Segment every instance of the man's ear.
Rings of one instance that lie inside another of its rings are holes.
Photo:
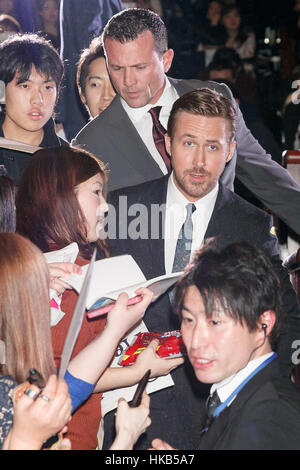
[[[234,152],[236,148],[236,142],[237,141],[233,140],[230,145],[229,150],[229,151],[228,155],[226,159],[226,163],[230,161],[232,158],[234,154]]]
[[[86,105],[86,99],[82,92],[78,90],[79,95],[82,103],[85,105]]]
[[[165,139],[165,146],[168,154],[171,156],[171,139],[167,133],[166,133],[164,137]]]
[[[266,336],[269,336],[273,328],[276,321],[276,313],[272,310],[265,310],[260,316],[257,324],[258,330],[262,330]]]
[[[164,52],[162,57],[164,69],[164,71],[166,74],[169,70],[172,64],[173,59],[174,55],[174,53],[173,49],[168,49],[168,50]]]

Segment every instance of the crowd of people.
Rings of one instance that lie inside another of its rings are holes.
[[[261,116],[259,87],[255,70],[256,38],[236,1],[209,1],[200,27],[191,27],[182,44],[193,43],[195,58],[202,57],[202,66],[194,77],[171,77],[183,49],[176,49],[180,31],[166,30],[186,15],[200,15],[198,2],[182,2],[136,1],[89,2],[84,15],[77,15],[84,3],[52,0],[34,1],[36,31],[26,32],[14,13],[18,2],[0,0],[0,26],[3,35],[0,45],[0,79],[5,86],[0,125],[0,443],[2,449],[41,449],[56,434],[55,448],[63,450],[105,450],[300,449],[300,396],[295,348],[300,339],[300,306],[287,269],[283,266],[274,221],[280,219],[296,236],[300,236],[300,186],[281,165],[281,146]],[[127,294],[121,293],[110,313],[91,321],[84,317],[64,378],[57,378],[64,346],[79,295],[67,283],[71,273],[80,274],[96,252],[97,260],[127,254],[133,257],[147,279],[182,271],[180,281],[156,300],[147,287],[137,292],[143,300],[129,307]],[[131,366],[115,367],[110,366],[121,339],[140,321],[149,332],[181,331],[184,347],[183,357],[163,359],[157,353],[160,343],[154,339]],[[143,396],[140,406],[132,407],[122,398],[124,388],[137,385],[149,368],[152,378],[168,377],[168,385]],[[54,253],[74,243],[79,248],[75,262],[48,262],[43,253]],[[118,408],[104,413],[100,404],[103,392],[118,391]],[[53,324],[49,289],[56,291],[63,316]],[[37,370],[44,380],[41,387],[27,380],[31,369]],[[287,115],[291,100],[286,101],[283,116]]]

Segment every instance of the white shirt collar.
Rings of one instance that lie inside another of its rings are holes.
[[[210,392],[210,395],[212,395],[216,389],[218,394],[218,395],[222,403],[226,400],[235,389],[261,364],[273,354],[273,351],[264,355],[250,361],[248,363],[245,367],[236,373],[220,382],[212,385]],[[233,401],[235,397],[234,397],[228,405]]]
[[[171,85],[167,77],[165,75],[165,86],[162,94],[158,100],[155,104],[146,104],[145,106],[137,108],[133,108],[128,105],[125,100],[121,96],[120,99],[121,103],[124,109],[132,121],[135,122],[141,119],[152,107],[157,106],[168,106],[172,103],[176,100],[178,96],[175,89]]]
[[[166,204],[166,209],[164,241],[164,256],[166,273],[172,272],[173,262],[174,259],[178,235],[186,217],[186,205],[190,203],[190,202],[175,185],[172,172],[168,180]],[[202,198],[194,202],[196,209],[192,215],[193,225],[193,232],[191,252],[191,258],[196,250],[200,248],[203,243],[204,237],[213,212],[218,193],[218,188],[218,183],[212,191]]]

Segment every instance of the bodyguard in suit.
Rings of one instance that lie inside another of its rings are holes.
[[[207,415],[197,448],[201,450],[300,450],[300,392],[291,381],[280,374],[277,355],[273,352],[272,345],[280,319],[280,300],[278,279],[267,257],[259,250],[244,242],[229,245],[224,248],[218,248],[217,244],[209,243],[201,249],[193,260],[192,265],[178,283],[175,296],[175,307],[181,318],[181,329],[188,356],[198,380],[212,385],[207,405]],[[159,439],[155,439],[152,446],[157,450],[171,450],[171,446]]]
[[[139,265],[148,279],[170,272],[183,270],[193,253],[208,238],[218,236],[222,246],[242,240],[246,241],[262,250],[270,259],[281,280],[284,309],[284,316],[276,349],[284,375],[289,376],[291,371],[292,342],[300,337],[299,307],[287,274],[281,264],[277,240],[271,233],[272,221],[269,215],[248,203],[224,186],[219,180],[225,166],[234,155],[235,144],[236,113],[232,101],[216,91],[205,88],[192,91],[179,98],[173,106],[170,116],[166,138],[166,146],[172,161],[172,173],[156,180],[112,192],[109,197],[108,235],[112,249],[112,255],[131,254]],[[198,446],[204,409],[204,398],[207,394],[207,387],[196,380],[188,363],[184,367],[180,367],[171,373],[176,386],[151,394],[151,426],[137,444],[138,448],[148,448],[150,438],[159,436],[177,448],[192,449]],[[166,331],[181,327],[179,320],[172,310],[167,293],[148,308],[143,320],[150,331]],[[105,446],[110,446],[110,431],[113,427],[112,417],[106,416],[105,421]]]
[[[166,28],[161,18],[150,10],[136,9],[127,9],[113,16],[106,26],[103,33],[104,46],[109,74],[117,95],[108,108],[84,127],[73,141],[73,145],[80,145],[93,153],[106,163],[110,172],[109,183],[110,190],[137,184],[157,178],[168,173],[169,165],[156,136],[166,128],[171,107],[178,97],[194,88],[207,87],[217,90],[232,99],[237,110],[237,130],[236,134],[237,150],[222,174],[221,181],[231,190],[236,173],[240,181],[260,200],[296,232],[300,233],[299,209],[300,205],[300,187],[281,166],[275,163],[254,138],[245,125],[243,117],[228,88],[215,82],[206,82],[195,80],[176,80],[165,76],[172,64],[173,50],[168,49],[167,34]]]

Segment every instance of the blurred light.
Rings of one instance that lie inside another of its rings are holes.
[[[276,43],[279,44],[281,43],[281,38],[276,38]]]
[[[269,44],[270,41],[269,38],[265,38],[264,41],[265,44]]]

